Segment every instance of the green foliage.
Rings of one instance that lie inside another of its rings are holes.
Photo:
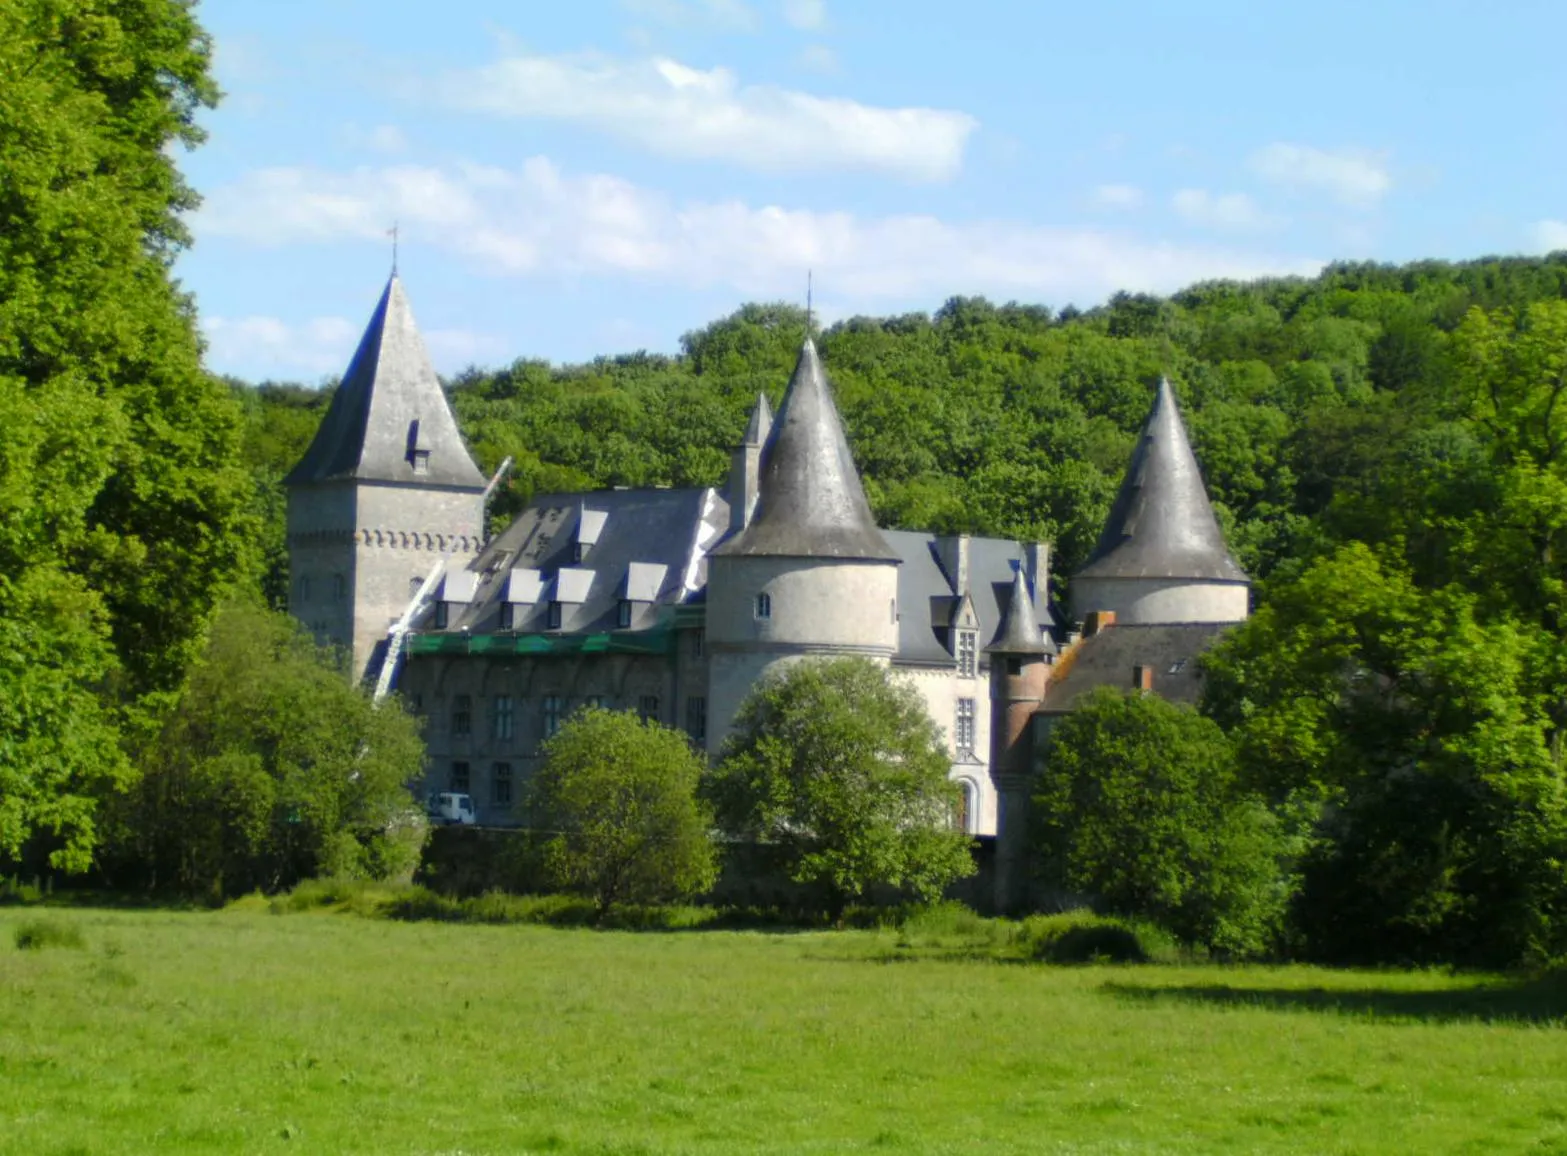
[[[143,778],[120,810],[118,852],[151,873],[150,884],[227,897],[258,888],[273,892],[315,875],[384,878],[409,876],[426,831],[406,786],[418,777],[424,754],[415,719],[393,698],[376,707],[365,692],[346,683],[332,653],[319,647],[288,617],[244,603],[227,606],[217,618],[206,652],[195,665],[163,728],[137,752]]]
[[[80,949],[85,948],[85,941],[79,928],[73,924],[35,918],[17,925],[13,935],[14,942],[18,950],[40,950],[57,947],[61,948]]]
[[[1033,803],[1034,842],[1047,886],[1089,896],[1105,912],[1154,920],[1184,939],[1232,956],[1257,955],[1270,949],[1280,932],[1287,890],[1274,820],[1258,800],[1237,789],[1233,753],[1228,739],[1211,720],[1158,698],[1101,688],[1051,730]]]
[[[0,285],[0,664],[0,860],[30,857],[65,871],[84,871],[97,844],[99,801],[127,778],[116,729],[123,721],[146,722],[179,681],[202,636],[212,605],[245,564],[248,486],[235,460],[240,415],[224,389],[201,370],[193,313],[169,276],[169,266],[187,237],[178,215],[195,204],[173,161],[174,146],[200,143],[195,112],[213,101],[208,44],[188,5],[174,0],[17,0],[0,8]]]
[[[945,746],[917,691],[867,659],[846,658],[795,663],[767,677],[746,699],[707,786],[721,828],[729,838],[772,844],[782,849],[792,879],[819,889],[834,916],[851,901],[869,899],[877,888],[903,888],[922,900],[936,898],[949,883],[974,871],[966,835],[950,828],[957,799]]]
[[[556,886],[591,897],[601,916],[617,904],[664,903],[708,890],[716,879],[716,851],[710,839],[711,814],[696,792],[705,765],[682,732],[625,713],[593,708],[573,715],[541,748],[541,760],[529,784],[525,807],[530,826],[541,835],[543,870]]]

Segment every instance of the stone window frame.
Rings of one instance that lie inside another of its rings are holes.
[[[565,701],[563,696],[552,694],[541,697],[542,738],[548,739],[559,731],[565,716]]]
[[[956,701],[955,710],[954,744],[959,753],[970,754],[974,752],[977,740],[977,712],[976,699],[971,697],[959,697]]]
[[[466,737],[472,734],[472,700],[470,695],[466,694],[453,695],[453,702],[451,716],[451,732],[454,737]]]
[[[764,591],[756,594],[754,605],[754,617],[759,620],[769,620],[772,615],[772,606],[770,593]]]
[[[494,739],[507,742],[515,737],[515,702],[511,694],[498,694],[493,696],[492,705],[492,731]]]
[[[977,631],[961,627],[957,632],[955,647],[958,676],[966,678],[975,678],[978,674],[978,660]]]

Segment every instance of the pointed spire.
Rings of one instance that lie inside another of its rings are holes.
[[[715,550],[714,554],[841,558],[897,562],[899,557],[875,525],[815,345],[808,337],[803,343],[794,373],[764,446],[758,501],[752,521]]]
[[[1100,540],[1091,558],[1075,577],[1110,578],[1178,578],[1244,583],[1249,579],[1229,553],[1215,517],[1169,381],[1163,378]]]
[[[772,425],[772,414],[765,392],[759,392],[746,429],[742,445],[747,446],[761,446],[765,444]]]
[[[391,276],[312,444],[285,482],[303,484],[338,479],[367,480],[484,489],[485,480],[465,448],[438,378],[430,362],[398,276]]]
[[[1056,653],[1054,642],[1043,634],[1034,607],[1034,603],[1023,569],[1019,566],[1015,572],[1009,599],[995,637],[986,649],[990,653],[1009,655],[1036,655]]]

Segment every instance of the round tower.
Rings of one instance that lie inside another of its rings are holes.
[[[985,650],[990,657],[991,745],[990,767],[998,798],[998,815],[995,899],[998,911],[1008,912],[1017,908],[1025,899],[1029,804],[1033,785],[1035,742],[1033,720],[1045,697],[1055,645],[1041,630],[1022,568],[1015,573],[1009,603],[995,638]]]
[[[1119,624],[1227,623],[1244,620],[1249,614],[1249,579],[1230,555],[1215,517],[1168,379],[1163,378],[1095,553],[1071,579],[1068,593],[1073,618],[1081,622],[1093,611],[1110,611]]]
[[[753,505],[744,477],[730,487],[732,533],[708,555],[706,641],[710,657],[709,748],[716,752],[730,732],[736,712],[753,685],[777,665],[811,655],[863,655],[882,662],[890,659],[897,648],[897,566],[901,560],[875,525],[814,343],[805,340],[784,399],[761,444]]]

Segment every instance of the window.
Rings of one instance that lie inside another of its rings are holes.
[[[297,581],[298,596],[301,602],[308,602],[311,598],[311,581],[309,575],[301,575]]]
[[[469,695],[464,694],[455,696],[453,700],[452,721],[452,735],[457,736],[468,736],[471,732],[471,699]]]
[[[500,806],[509,806],[512,801],[512,765],[508,762],[497,762],[492,765],[491,786],[491,800],[493,804]]]
[[[656,721],[659,713],[659,698],[655,695],[644,695],[639,698],[638,714],[643,721]]]
[[[333,575],[332,586],[332,597],[335,602],[341,602],[345,600],[347,591],[346,577],[341,573]]]
[[[543,734],[545,738],[551,737],[559,730],[561,722],[563,700],[560,696],[548,695],[542,699]]]
[[[429,465],[430,451],[422,449],[414,449],[410,455],[414,474],[419,475],[427,475],[429,471]]]
[[[696,629],[692,635],[692,653],[693,657],[699,659],[705,656],[705,629]]]
[[[548,605],[547,612],[546,629],[561,629],[562,619],[561,603],[557,601],[551,601]]]
[[[631,625],[632,617],[632,603],[628,600],[623,599],[619,602],[617,610],[617,626],[621,628],[626,628]]]
[[[434,627],[437,629],[444,629],[448,626],[449,618],[449,605],[446,601],[436,602],[434,617]]]
[[[971,630],[959,630],[957,641],[957,657],[958,673],[960,677],[972,678],[977,675],[977,634]]]
[[[514,735],[514,703],[511,695],[495,695],[493,702],[493,737],[498,740],[511,740]]]
[[[958,799],[953,816],[953,828],[958,831],[967,832],[971,831],[971,824],[976,808],[976,789],[974,784],[967,780],[958,780],[959,790]]]
[[[956,747],[961,752],[973,753],[975,743],[975,700],[971,698],[961,698],[957,700],[955,738]]]
[[[764,592],[757,594],[755,604],[755,617],[759,619],[769,619],[771,616],[771,601],[769,593]]]
[[[705,697],[697,696],[687,697],[686,710],[686,729],[690,737],[697,742],[706,742],[706,730],[707,714]]]
[[[460,793],[469,793],[471,784],[470,765],[465,761],[454,761],[451,765],[449,790]]]
[[[510,630],[514,629],[515,616],[515,605],[509,602],[502,602],[500,609],[500,629],[505,630]]]

